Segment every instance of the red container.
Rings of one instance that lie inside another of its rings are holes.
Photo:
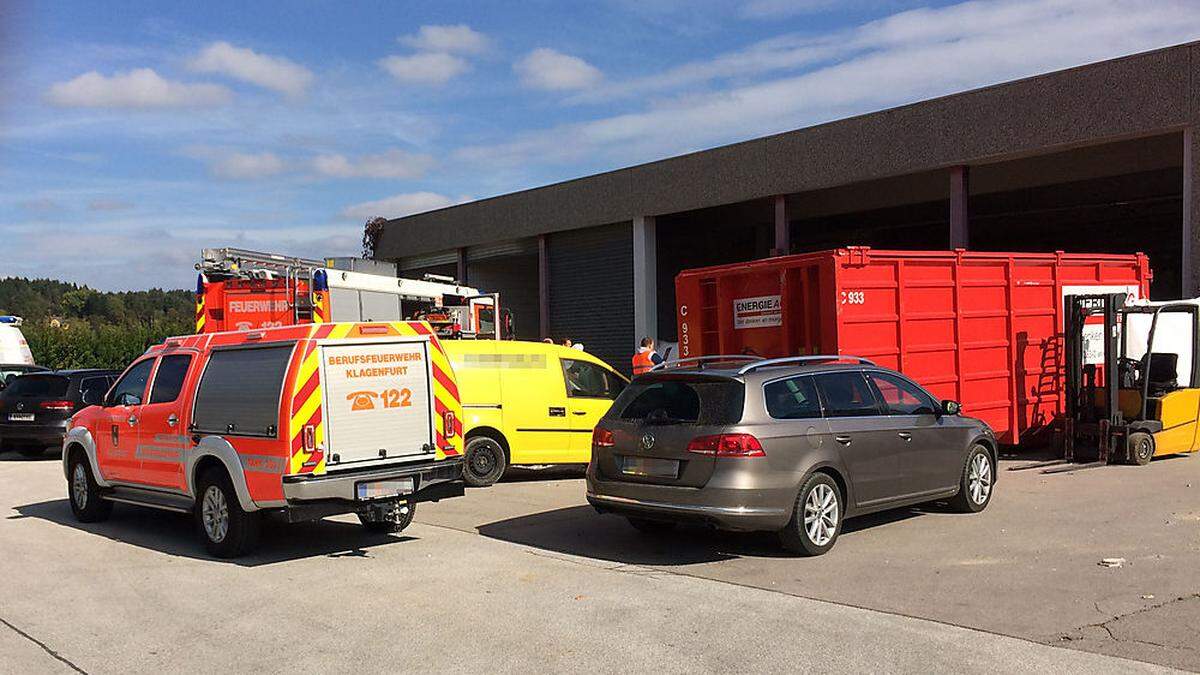
[[[844,354],[861,356],[909,375],[937,396],[962,402],[964,412],[989,422],[1003,443],[1016,444],[1046,429],[1064,412],[1062,344],[1064,295],[1081,293],[1126,292],[1133,298],[1148,298],[1151,273],[1147,256],[1046,253],[999,253],[964,251],[888,251],[853,247],[684,271],[675,278],[680,357],[726,354],[750,354],[772,357],[812,354]]]

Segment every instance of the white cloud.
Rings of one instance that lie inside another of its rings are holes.
[[[350,158],[340,154],[321,155],[313,159],[312,164],[314,170],[323,175],[340,178],[360,177],[375,178],[414,178],[422,176],[435,163],[430,155],[408,153],[401,150],[390,150],[383,153]]]
[[[562,53],[550,48],[539,48],[530,52],[513,66],[523,85],[531,88],[547,90],[569,90],[586,88],[595,85],[603,79],[601,71],[580,58]]]
[[[234,180],[254,180],[269,177],[283,172],[286,167],[284,161],[272,152],[255,153],[202,151],[194,153],[198,156],[208,159],[210,173],[219,178]]]
[[[462,58],[446,53],[419,53],[407,56],[390,56],[380,60],[379,65],[387,71],[399,82],[411,84],[442,84],[469,70],[469,64]]]
[[[442,208],[469,200],[468,196],[456,199],[436,193],[423,191],[422,192],[404,193],[381,199],[352,205],[343,209],[341,214],[344,218],[364,221],[372,217],[379,216],[387,218],[395,218]]]
[[[487,50],[490,41],[485,35],[464,24],[456,25],[429,25],[421,26],[416,35],[400,37],[397,41],[421,52],[477,54]]]
[[[947,7],[906,11],[819,39],[815,45],[837,45],[836,54],[799,75],[682,95],[670,100],[657,100],[641,110],[528,133],[509,143],[464,147],[455,153],[460,161],[523,166],[603,157],[613,163],[630,163],[787,130],[982,86],[1196,39],[1200,34],[1200,14],[1187,2],[1167,0],[1150,6],[1131,0],[1061,0],[1051,3],[1029,0],[999,0],[992,2],[967,2]]]
[[[166,80],[151,68],[142,68],[107,77],[95,71],[86,73],[66,82],[54,84],[47,94],[48,101],[56,105],[66,107],[127,108],[165,108],[204,107],[225,104],[231,100],[232,93],[221,85],[205,83],[186,83]]]
[[[220,41],[209,45],[188,64],[191,69],[198,72],[218,73],[293,97],[303,94],[314,79],[313,73],[306,68],[285,58],[260,54],[250,49],[234,46],[227,42]]]

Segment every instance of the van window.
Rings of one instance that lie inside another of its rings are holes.
[[[283,383],[294,346],[289,345],[254,348],[239,348],[214,351],[209,358],[197,389],[193,413],[193,426],[196,431],[212,433],[257,436],[276,436]]]
[[[573,397],[615,399],[623,388],[620,380],[613,373],[598,365],[583,360],[561,359],[562,368],[566,382],[568,396]]]
[[[833,373],[814,375],[814,379],[824,401],[826,415],[830,417],[850,417],[880,415],[881,411],[873,393],[861,371],[843,371]]]
[[[188,354],[177,354],[162,357],[154,378],[149,402],[152,404],[173,402],[177,399],[182,389],[185,378],[192,360],[192,356]]]
[[[643,376],[625,388],[613,405],[613,410],[620,410],[620,418],[625,419],[664,423],[691,423],[717,425],[734,424],[741,420],[744,400],[744,385],[737,381],[724,379],[677,379],[655,380]]]
[[[764,386],[764,397],[769,415],[776,419],[804,419],[821,417],[821,408],[814,383],[811,377],[803,376],[772,382]]]

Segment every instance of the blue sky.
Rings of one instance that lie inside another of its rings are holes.
[[[1003,0],[951,3],[868,0],[618,0],[587,2],[499,2],[79,3],[8,0],[0,10],[0,276],[55,277],[103,289],[190,288],[200,247],[232,245],[313,256],[357,254],[363,221],[372,214],[394,217],[898,105],[930,97],[1200,38],[1200,0]]]

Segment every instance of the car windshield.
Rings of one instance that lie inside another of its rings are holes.
[[[741,418],[744,399],[744,385],[740,382],[723,378],[649,379],[642,377],[625,389],[613,404],[613,410],[620,410],[620,418],[628,420],[641,420],[653,424],[690,423],[710,425],[724,425],[737,423]]]
[[[5,390],[5,394],[9,396],[38,397],[62,397],[66,395],[70,381],[66,376],[54,375],[32,374],[19,376],[13,380]]]

